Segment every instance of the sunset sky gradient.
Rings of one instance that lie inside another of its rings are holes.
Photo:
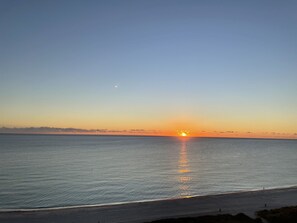
[[[64,128],[80,129],[82,133],[111,134],[175,135],[182,131],[187,131],[190,136],[264,137],[275,138],[297,138],[297,1],[289,0],[283,1],[253,0],[245,1],[229,0],[223,1],[157,0],[147,1],[29,1],[1,0],[0,8],[0,132],[30,132],[30,127],[34,127],[34,133],[71,133]]]

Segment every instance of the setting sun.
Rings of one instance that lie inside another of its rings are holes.
[[[181,131],[180,136],[185,137],[187,136],[187,133],[186,132],[182,132]]]

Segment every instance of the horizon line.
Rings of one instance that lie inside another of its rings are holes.
[[[31,135],[38,136],[96,136],[103,137],[101,136],[116,137],[164,137],[177,138],[181,138],[186,139],[195,138],[224,139],[250,139],[269,140],[297,140],[297,138],[283,138],[263,137],[244,137],[216,136],[192,136],[182,137],[178,135],[148,135],[134,134],[136,135],[130,134],[92,134],[72,133],[0,133],[0,135],[22,135],[33,136]]]

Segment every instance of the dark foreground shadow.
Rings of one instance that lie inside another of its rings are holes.
[[[263,210],[256,212],[256,216],[259,216],[255,219],[251,218],[246,215],[242,213],[235,215],[225,214],[215,215],[211,215],[195,217],[189,217],[169,219],[165,219],[153,221],[150,223],[260,223],[264,222],[273,223],[297,223],[297,206],[290,207],[285,207],[277,209]],[[260,220],[264,218],[264,221]]]
[[[196,217],[191,217],[172,219],[167,219],[159,220],[151,222],[152,223],[260,223],[262,222],[261,219],[257,218],[258,219],[253,219],[249,217],[244,214],[241,213],[236,215],[224,214],[212,216],[211,215]]]
[[[267,210],[258,211],[256,214],[260,217],[264,219],[270,223],[297,223],[297,206],[292,206],[294,207],[285,207],[277,209]]]

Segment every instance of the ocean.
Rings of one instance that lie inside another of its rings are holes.
[[[267,188],[279,188],[297,185],[297,140],[247,139],[197,138],[159,137],[122,136],[79,136],[45,135],[0,135],[0,210],[13,209],[25,209],[51,207],[60,207],[102,204],[110,204],[126,202],[177,198],[242,191],[259,190]]]

